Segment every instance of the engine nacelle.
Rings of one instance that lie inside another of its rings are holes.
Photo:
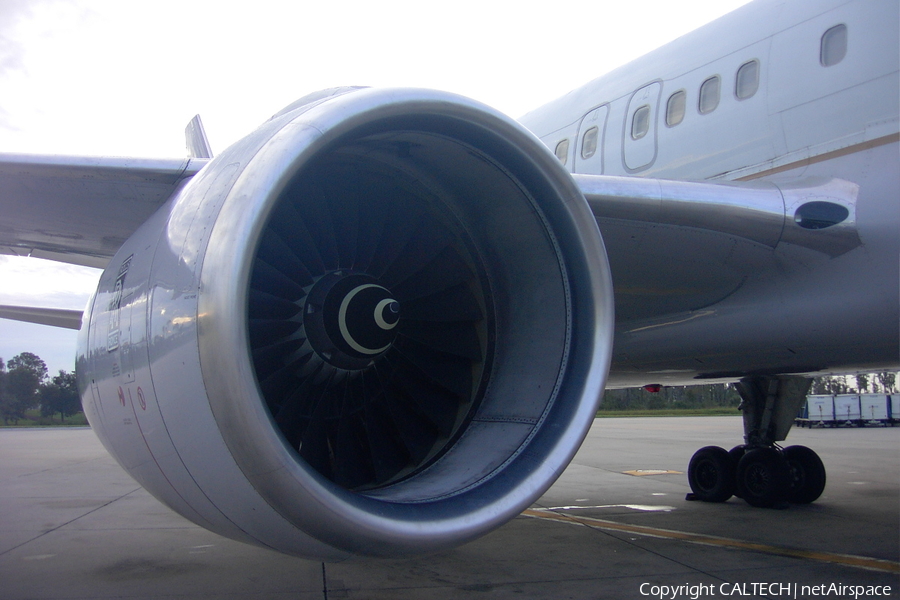
[[[228,537],[304,557],[332,560],[352,555],[399,556],[444,549],[474,539],[514,517],[541,495],[567,467],[592,422],[608,371],[613,331],[613,301],[606,257],[596,224],[580,191],[552,154],[517,123],[472,101],[438,91],[361,89],[322,95],[294,104],[214,159],[120,249],[101,279],[81,332],[78,369],[84,407],[98,436],[123,467],[152,494],[191,521]]]

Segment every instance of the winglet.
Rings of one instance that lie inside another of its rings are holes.
[[[190,158],[196,158],[209,159],[214,156],[211,149],[199,114],[194,116],[185,128],[185,133],[186,145]]]

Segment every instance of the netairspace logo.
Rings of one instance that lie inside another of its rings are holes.
[[[862,585],[846,585],[838,583],[811,585],[792,583],[755,583],[685,584],[673,586],[642,583],[639,589],[640,595],[664,600],[676,600],[685,599],[696,600],[707,597],[724,597],[763,596],[789,598],[795,600],[820,597],[849,598],[853,599],[891,596],[892,586]]]

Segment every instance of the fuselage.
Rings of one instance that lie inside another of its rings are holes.
[[[611,378],[612,386],[726,380],[751,374],[846,372],[896,368],[900,362],[898,308],[900,237],[900,156],[897,3],[834,1],[802,3],[762,0],[746,6],[521,118],[522,122],[544,141],[572,173],[715,181],[771,181],[783,185],[802,185],[832,177],[859,185],[855,217],[860,246],[835,256],[785,243],[772,250],[732,236],[684,228],[597,219],[608,249],[616,293],[617,327]]]

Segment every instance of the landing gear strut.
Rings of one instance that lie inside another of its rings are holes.
[[[742,379],[736,386],[742,399],[745,443],[728,451],[716,446],[707,446],[697,451],[691,459],[688,470],[688,479],[692,490],[687,499],[711,502],[724,502],[733,495],[742,498],[754,507],[781,507],[786,503],[810,503],[817,499],[824,489],[826,480],[824,465],[816,453],[805,446],[791,446],[783,449],[775,443],[785,440],[795,417],[812,383],[809,379],[792,376],[754,376]]]

